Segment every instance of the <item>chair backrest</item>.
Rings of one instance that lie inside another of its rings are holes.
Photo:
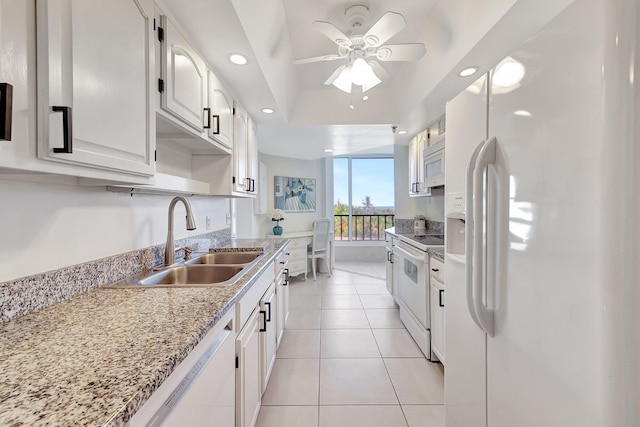
[[[319,253],[326,252],[328,246],[329,240],[329,233],[331,224],[331,220],[327,218],[321,218],[314,221],[313,224],[312,250],[314,254]]]

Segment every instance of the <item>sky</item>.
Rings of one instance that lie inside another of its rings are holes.
[[[352,202],[354,206],[361,206],[366,196],[370,197],[373,206],[394,206],[394,183],[393,158],[377,159],[368,159],[352,158],[353,191]],[[348,204],[348,159],[344,158],[336,158],[334,161],[334,203],[338,200],[343,203]]]

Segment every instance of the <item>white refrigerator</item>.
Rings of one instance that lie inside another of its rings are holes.
[[[638,243],[640,147],[639,93],[636,82],[640,82],[639,2],[635,0],[576,0],[492,69],[446,105],[446,276],[445,341],[447,360],[445,375],[446,427],[640,427],[639,409],[640,287]]]

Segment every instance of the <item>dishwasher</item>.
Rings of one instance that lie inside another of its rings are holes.
[[[233,427],[235,423],[235,334],[233,328],[234,309],[229,311],[171,374],[136,413],[126,425],[128,427],[180,427],[187,426],[194,427],[215,425],[222,427]]]

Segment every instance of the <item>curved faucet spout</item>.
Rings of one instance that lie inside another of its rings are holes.
[[[196,224],[193,216],[190,204],[184,196],[175,196],[170,203],[168,214],[168,230],[165,251],[165,265],[172,265],[175,261],[175,257],[173,231],[173,219],[175,206],[179,201],[184,204],[186,211],[186,230],[196,230]]]

